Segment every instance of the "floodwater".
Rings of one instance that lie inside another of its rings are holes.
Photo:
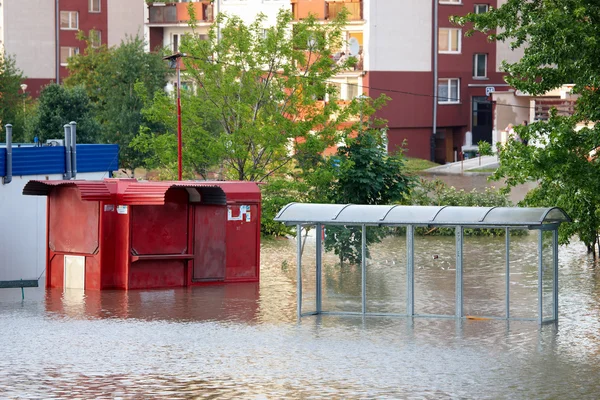
[[[482,398],[499,399],[596,399],[600,390],[600,274],[580,244],[560,248],[560,316],[558,324],[539,326],[536,322],[429,318],[337,316],[306,317],[296,320],[296,243],[293,238],[262,243],[261,283],[210,286],[176,290],[87,292],[35,289],[26,289],[24,302],[19,289],[4,289],[0,294],[0,398],[168,398],[279,399],[283,398],[398,399]],[[502,315],[505,309],[504,238],[467,238],[465,245],[465,313],[472,315]],[[416,259],[415,306],[419,314],[452,314],[454,309],[454,238],[416,237],[415,244]],[[405,237],[393,235],[371,248],[367,277],[368,311],[403,312],[405,293],[404,271]],[[535,234],[511,238],[511,312],[522,317],[536,316],[537,238]],[[336,266],[336,256],[328,253],[324,257],[324,310],[360,310],[360,267]],[[309,310],[314,293],[310,271],[315,242],[309,238],[303,251],[305,311]]]

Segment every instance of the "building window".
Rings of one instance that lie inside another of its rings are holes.
[[[100,13],[101,11],[101,0],[89,0],[89,12],[92,13]]]
[[[172,46],[172,52],[175,53],[173,54],[178,53],[179,49],[180,38],[180,34],[172,34],[172,42],[171,40]]]
[[[438,80],[438,103],[443,104],[455,104],[460,102],[460,80],[456,78],[444,78]]]
[[[439,28],[438,41],[438,53],[461,53],[461,29],[453,28]]]
[[[78,54],[79,54],[79,48],[75,47],[62,47],[61,45],[60,50],[60,65],[65,67],[68,63],[68,59]]]
[[[462,4],[462,0],[439,0],[439,4],[451,4],[458,5]]]
[[[76,30],[79,28],[78,23],[78,12],[74,11],[60,11],[60,18],[61,20],[60,25],[61,30]]]
[[[473,54],[473,78],[487,78],[487,54]]]
[[[91,46],[96,48],[101,46],[102,42],[101,37],[101,32],[102,31],[93,29],[89,31],[89,38]]]
[[[475,4],[474,7],[474,13],[477,14],[482,14],[488,12],[489,6],[488,4]]]

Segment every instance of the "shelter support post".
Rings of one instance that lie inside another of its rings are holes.
[[[540,325],[543,323],[543,232],[541,229],[538,233],[538,321]]]
[[[322,312],[322,236],[323,228],[322,224],[316,224],[316,313],[319,314]]]
[[[302,306],[302,227],[299,223],[297,226],[297,314],[298,318],[301,318]]]
[[[506,291],[506,305],[505,303],[506,311],[506,320],[510,319],[510,229],[507,227],[505,231],[505,265],[506,271],[505,275],[506,283],[505,281]]]
[[[366,257],[366,226],[364,223],[362,226],[362,243],[361,266],[361,281],[362,287],[361,291],[362,299],[362,315],[366,314],[366,268],[367,264]]]
[[[455,299],[455,303],[456,309],[455,314],[457,318],[463,318],[463,250],[463,230],[462,226],[456,226],[455,230],[456,246],[456,276]]]
[[[553,285],[553,301],[554,299],[553,306],[554,304],[553,313],[553,317],[554,321],[558,321],[558,278],[559,280],[558,272],[558,268],[559,264],[558,259],[558,231],[557,229],[553,231],[553,265],[554,269],[553,270],[554,274]]]
[[[408,225],[406,229],[407,229],[407,249],[406,253],[407,261],[407,316],[414,316],[414,225]]]

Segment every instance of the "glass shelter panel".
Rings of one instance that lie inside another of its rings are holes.
[[[362,252],[362,226],[354,226],[325,225],[322,233],[323,241],[323,275],[322,279],[323,285],[322,299],[323,305],[321,309],[325,312],[362,312],[362,286],[361,282],[362,272],[361,264]]]
[[[304,227],[302,228],[301,249],[302,247],[301,260],[302,288],[302,313],[316,312],[316,233],[315,226]]]
[[[535,230],[529,231],[515,228],[510,230],[509,260],[510,262],[510,317],[517,319],[522,318],[533,319],[537,319],[538,313],[538,267],[539,263],[538,252],[538,239],[539,231]]]
[[[505,317],[506,311],[506,251],[504,229],[493,230],[501,234],[496,236],[482,235],[482,232],[488,232],[492,230],[479,230],[465,229],[463,252],[463,308],[465,316],[472,316]],[[477,235],[473,235],[475,231]]]
[[[407,240],[406,235],[406,228],[367,227],[367,237],[378,236],[382,242],[370,244],[368,248],[367,273],[367,313],[381,313],[406,314],[406,295],[407,289],[406,274],[407,270],[406,257]]]
[[[543,238],[542,245],[542,269],[543,273],[542,284],[542,303],[543,319],[545,320],[553,318],[554,306],[554,258],[553,235],[553,231],[542,231]]]
[[[440,315],[455,316],[456,255],[454,228],[439,228],[421,227],[415,229],[414,248],[414,271],[415,277],[414,289],[415,315]],[[443,233],[445,236],[430,236],[435,233]]]

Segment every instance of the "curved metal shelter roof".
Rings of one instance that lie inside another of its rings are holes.
[[[570,218],[561,208],[483,207],[434,206],[345,205],[330,204],[289,203],[277,215],[274,220],[291,225],[301,224],[354,225],[432,225],[498,227],[514,226],[534,228],[546,224],[570,222]]]

